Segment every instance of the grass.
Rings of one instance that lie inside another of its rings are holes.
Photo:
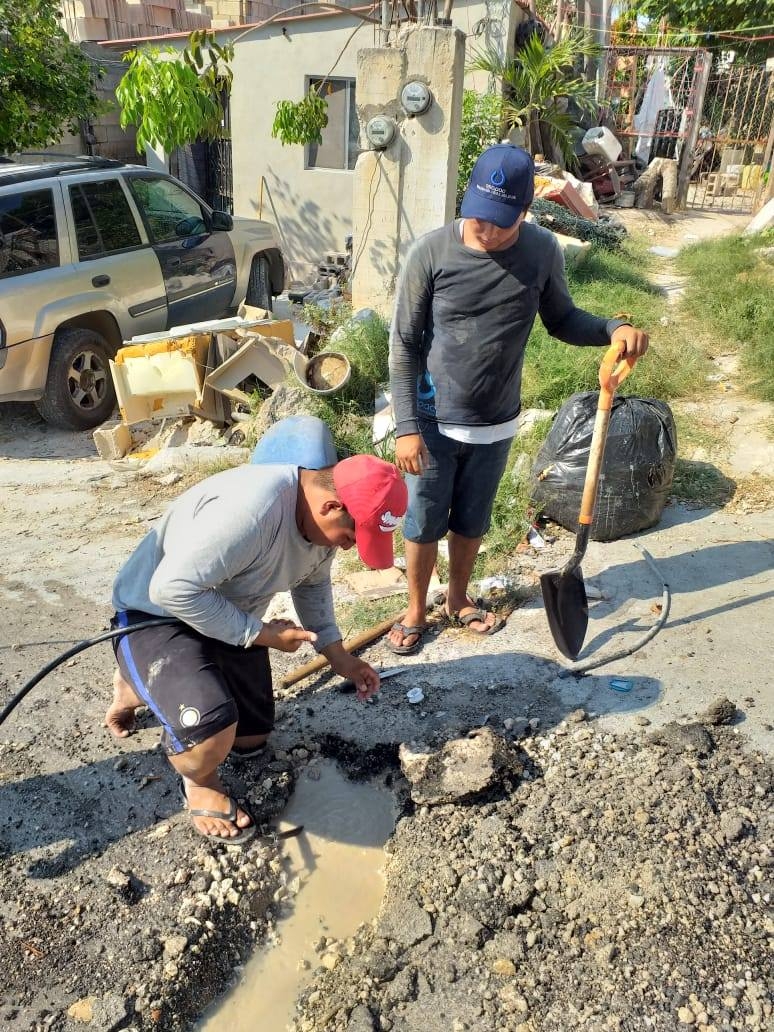
[[[669,400],[692,393],[696,383],[707,375],[707,358],[703,348],[687,349],[682,335],[662,326],[660,321],[665,315],[667,307],[664,297],[648,280],[646,255],[640,247],[629,245],[626,250],[612,252],[594,248],[583,265],[568,276],[570,291],[577,305],[593,313],[605,316],[625,314],[632,323],[647,329],[651,336],[651,349],[622,387],[621,393]],[[525,362],[522,389],[522,406],[551,409],[558,408],[574,392],[596,389],[601,352],[598,348],[578,348],[565,345],[550,336],[538,321],[529,339]]]
[[[505,472],[499,485],[493,508],[491,526],[486,538],[486,550],[478,558],[475,573],[478,577],[501,571],[503,558],[513,552],[528,530],[532,506],[530,497],[529,476],[536,455],[547,434],[551,424],[551,418],[536,421],[525,433],[519,433],[513,442]]]
[[[735,236],[698,243],[681,251],[676,261],[678,270],[689,277],[682,308],[685,315],[702,323],[714,334],[716,344],[727,350],[738,350],[740,354],[740,369],[750,393],[761,400],[774,402],[774,265],[760,254],[760,248],[774,245],[774,230],[751,237]]]
[[[388,381],[389,332],[387,322],[376,314],[362,321],[351,320],[349,308],[342,305],[338,310],[338,318],[324,327],[317,321],[322,331],[320,350],[333,350],[343,354],[349,359],[351,368],[350,380],[341,391],[333,395],[316,399],[313,412],[331,426],[338,453],[342,456],[376,451],[383,458],[391,459],[394,449],[392,440],[388,440],[375,449],[372,438],[372,425],[375,393],[378,386]]]

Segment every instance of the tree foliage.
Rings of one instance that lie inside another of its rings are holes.
[[[670,44],[700,45],[707,41],[703,33],[732,33],[736,31],[774,24],[774,8],[771,0],[627,0],[624,13],[633,18],[639,15],[648,18],[655,24],[665,18],[668,32],[675,35],[669,40]],[[744,41],[755,36],[756,32],[743,32],[741,40],[729,40],[729,49],[739,49],[755,58],[764,58],[774,52],[770,41],[747,45]],[[722,41],[713,36],[711,42],[716,43]],[[769,34],[764,30],[761,35]]]
[[[493,93],[481,94],[473,90],[466,89],[463,94],[462,115],[460,137],[460,153],[458,165],[457,206],[458,211],[475,162],[484,149],[501,140],[503,119],[501,96]]]
[[[176,148],[200,139],[215,139],[223,136],[223,96],[230,88],[232,72],[228,63],[233,57],[233,45],[218,45],[212,33],[200,29],[190,35],[187,46],[182,53],[170,47],[148,47],[130,51],[123,57],[130,65],[115,91],[121,108],[121,127],[135,126],[137,150],[140,154],[147,146],[160,147],[169,154]]]
[[[276,111],[271,133],[272,137],[279,138],[283,146],[287,144],[322,144],[322,131],[328,124],[327,102],[319,93],[319,88],[312,87],[301,101],[296,102],[285,100],[277,102]]]
[[[101,110],[102,105],[97,96],[93,79],[99,70],[67,37],[58,20],[57,0],[0,0],[0,152],[6,153],[46,147],[59,141],[66,131],[78,132],[78,119],[89,119]]]
[[[471,65],[473,69],[487,72],[501,83],[503,90],[503,120],[507,126],[524,128],[526,137],[526,148],[534,152],[540,147],[538,125],[544,128],[568,165],[574,161],[571,134],[573,123],[566,111],[566,101],[572,100],[580,110],[593,110],[595,85],[574,71],[578,58],[599,54],[599,48],[587,34],[575,30],[552,46],[545,45],[536,33],[529,37],[512,59],[503,58],[497,50],[490,48],[474,53]]]

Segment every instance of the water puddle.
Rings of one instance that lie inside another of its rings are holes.
[[[307,767],[299,778],[295,793],[283,814],[281,829],[303,823],[305,831],[299,838],[289,840],[282,846],[289,878],[300,877],[301,887],[292,902],[292,912],[276,924],[280,942],[271,949],[262,949],[246,964],[241,983],[208,1012],[199,1026],[200,1032],[253,1032],[258,1027],[275,1032],[282,1032],[294,1016],[294,1002],[320,962],[312,944],[323,935],[340,939],[351,936],[359,925],[376,917],[383,894],[383,847],[394,826],[395,817],[392,793],[375,785],[349,782],[332,761]]]

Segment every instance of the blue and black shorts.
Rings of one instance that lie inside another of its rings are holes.
[[[507,464],[512,438],[488,444],[470,444],[457,441],[441,434],[435,421],[419,420],[419,429],[430,455],[429,465],[420,476],[407,474],[405,478],[409,495],[408,509],[403,523],[403,534],[407,540],[418,543],[438,542],[450,531],[462,537],[474,539],[482,537],[489,528],[493,506],[499,483]]]
[[[142,629],[113,639],[113,646],[121,674],[158,719],[162,727],[162,747],[168,755],[184,752],[235,723],[237,737],[267,735],[274,727],[274,703],[268,649],[259,645],[246,649],[203,636],[181,621]],[[110,623],[113,629],[153,619],[152,615],[138,611],[118,612]]]

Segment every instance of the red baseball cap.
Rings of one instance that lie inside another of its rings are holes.
[[[360,557],[370,568],[383,569],[391,567],[394,561],[393,544],[393,533],[407,508],[408,494],[406,486],[396,466],[372,455],[356,455],[343,460],[334,466],[333,477],[337,495],[355,522],[356,543]]]

